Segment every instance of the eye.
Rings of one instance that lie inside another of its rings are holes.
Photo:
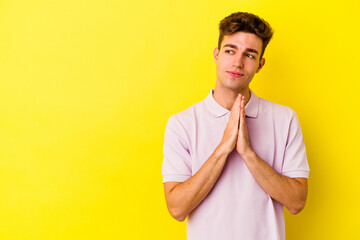
[[[255,56],[254,56],[250,54],[246,54],[246,56],[251,58],[255,59]]]
[[[225,50],[226,53],[234,53],[234,51],[232,50]]]

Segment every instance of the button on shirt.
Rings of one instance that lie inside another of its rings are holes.
[[[241,239],[245,240],[266,239],[285,239],[285,232],[283,206],[265,193],[250,172],[240,155],[235,150],[229,154],[222,172],[213,188],[208,195],[187,218],[187,240],[224,240]],[[218,104],[213,97],[212,89],[206,99],[193,105],[189,108],[170,117],[166,127],[163,153],[164,157],[162,173],[164,182],[184,182],[195,174],[210,156],[219,144],[231,112]],[[251,147],[259,157],[268,163],[274,170],[283,175],[293,178],[308,178],[309,170],[302,133],[296,113],[288,107],[270,102],[258,97],[250,90],[250,99],[245,107],[247,128]]]

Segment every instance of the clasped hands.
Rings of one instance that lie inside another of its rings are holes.
[[[239,93],[233,105],[227,125],[224,131],[223,137],[220,144],[225,150],[226,152],[230,153],[235,147],[240,156],[244,157],[245,155],[249,154],[253,151],[250,146],[247,128],[245,120],[245,97],[240,94]]]

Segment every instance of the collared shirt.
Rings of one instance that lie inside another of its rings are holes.
[[[265,193],[250,172],[241,156],[235,150],[229,154],[222,172],[213,188],[207,196],[187,218],[187,234],[188,240],[216,240],[247,239],[251,240],[258,239],[285,239],[285,234],[283,206]],[[231,112],[218,104],[213,97],[212,89],[206,99],[193,105],[189,108],[170,117],[165,131],[163,171],[163,182],[184,182],[196,173],[211,155],[219,144]],[[308,178],[309,170],[304,143],[300,126],[296,113],[288,107],[270,102],[258,97],[250,90],[250,99],[245,107],[246,119],[250,144],[252,148],[258,156],[269,164],[274,170],[283,175],[293,178]]]

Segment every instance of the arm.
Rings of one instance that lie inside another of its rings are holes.
[[[225,164],[226,160],[228,154],[221,149],[220,144],[219,146],[199,170],[196,174],[183,183],[179,182],[168,182],[164,183],[165,199],[166,197],[167,206],[170,213],[176,220],[180,221],[184,221],[188,214],[197,207],[208,194],[215,184]]]
[[[245,122],[245,110],[244,103],[242,100],[240,107],[240,123],[239,132],[236,149],[244,160],[248,168],[263,190],[274,199],[283,205],[293,214],[297,214],[304,208],[307,196],[307,178],[289,178],[278,173],[255,153],[250,146],[249,141],[246,123]]]
[[[184,182],[170,182],[164,183],[164,189],[167,206],[170,213],[176,220],[183,221],[203,200],[209,193],[211,189],[212,189],[221,173],[226,162],[227,157],[231,151],[235,148],[238,132],[238,126],[240,115],[240,96],[238,96],[231,111],[229,120],[225,129],[222,140],[211,156],[206,161],[196,174]]]
[[[306,200],[307,194],[307,178],[291,178],[282,175],[278,173],[268,165],[265,161],[259,158],[253,151],[247,155],[243,155],[243,158],[248,168],[256,180],[266,193],[274,199],[283,205],[293,214],[297,214],[304,208]]]

